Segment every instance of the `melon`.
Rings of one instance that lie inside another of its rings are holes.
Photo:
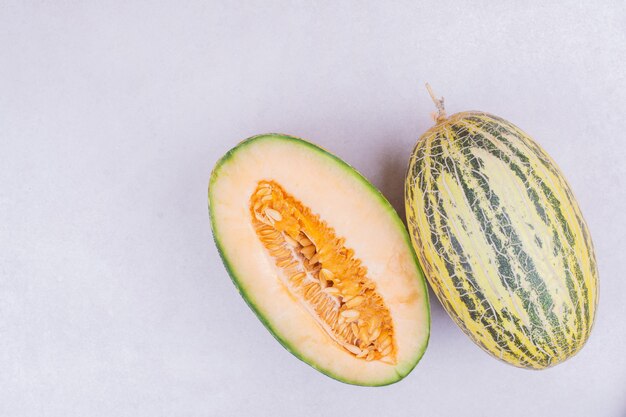
[[[350,384],[374,386],[391,384],[403,378],[414,368],[424,353],[429,337],[430,321],[429,304],[425,281],[404,225],[392,207],[379,191],[354,169],[334,155],[304,140],[280,134],[266,134],[247,139],[231,150],[218,161],[211,175],[209,187],[209,210],[214,240],[227,271],[242,297],[274,337],[295,356],[328,376]],[[258,360],[269,360],[266,356],[259,355]]]
[[[419,139],[411,157],[405,184],[406,215],[411,238],[425,273],[435,293],[450,316],[477,345],[498,359],[518,367],[533,369],[543,369],[560,363],[577,353],[587,341],[593,325],[598,299],[598,280],[597,265],[590,233],[571,189],[555,162],[529,135],[505,119],[479,111],[462,112],[446,117],[442,100],[437,100],[429,89],[439,109],[436,124]]]

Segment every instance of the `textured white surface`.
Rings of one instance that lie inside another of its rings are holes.
[[[53,2],[0,1],[0,416],[317,416],[340,415],[379,416],[626,416],[626,281],[623,275],[626,190],[626,141],[623,128],[626,111],[626,13],[623,1],[589,2],[480,2],[466,7],[454,1],[402,2],[300,2]],[[576,358],[545,372],[522,371],[490,359],[460,332],[433,298],[431,343],[421,363],[405,381],[381,389],[367,389],[335,383],[297,360],[275,342],[239,297],[221,265],[210,234],[205,190],[213,163],[239,140],[259,132],[278,131],[308,138],[331,150],[365,173],[402,212],[402,182],[409,152],[418,136],[430,126],[431,103],[422,85],[426,80],[447,99],[448,112],[475,109],[489,111],[509,119],[533,135],[559,163],[577,195],[595,241],[601,278],[600,309],[590,342]]]

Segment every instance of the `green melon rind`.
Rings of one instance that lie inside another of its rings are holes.
[[[223,263],[233,283],[246,303],[276,340],[288,351],[300,360],[329,377],[344,383],[363,386],[383,386],[392,384],[404,378],[412,371],[422,358],[428,345],[430,334],[430,312],[429,297],[424,274],[414,251],[407,231],[404,224],[392,206],[379,190],[375,187],[359,172],[340,158],[325,150],[305,140],[287,135],[270,133],[251,137],[243,141],[226,153],[216,164],[211,174],[208,193],[209,216],[213,233],[213,238]],[[331,371],[316,364],[314,359],[305,357],[297,348],[293,346],[277,332],[252,301],[243,285],[239,282],[233,263],[228,259],[218,238],[220,234],[212,209],[212,186],[218,179],[222,168],[241,150],[251,144],[263,140],[274,140],[294,142],[307,147],[312,151],[331,159],[359,181],[377,198],[378,202],[384,206],[396,225],[412,255],[424,296],[425,317],[427,321],[425,329],[427,334],[423,344],[417,349],[414,359],[396,367],[395,376],[383,380],[369,381],[362,381],[350,379],[335,374]]]

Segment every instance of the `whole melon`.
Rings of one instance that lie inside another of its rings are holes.
[[[427,86],[439,109],[436,124],[418,140],[411,157],[405,184],[405,199],[407,222],[414,247],[429,282],[448,314],[473,341],[496,358],[518,367],[541,369],[560,363],[578,352],[588,339],[594,320],[598,299],[598,273],[591,236],[571,189],[555,162],[532,138],[510,122],[483,112],[473,111],[458,113],[446,118],[442,100],[437,100]]]

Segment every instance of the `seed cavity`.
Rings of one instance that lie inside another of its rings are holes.
[[[390,313],[372,280],[367,277],[367,269],[355,255],[353,250],[345,246],[345,238],[336,236],[334,229],[283,189],[277,182],[264,180],[259,182],[250,199],[251,221],[257,236],[276,266],[282,281],[289,291],[309,313],[331,339],[348,354],[365,361],[375,360],[391,365],[396,364],[396,351],[393,325]]]

